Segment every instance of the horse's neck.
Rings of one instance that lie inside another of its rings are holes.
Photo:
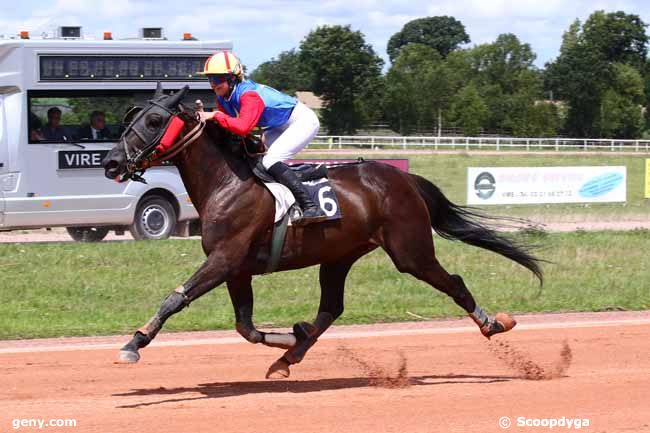
[[[247,169],[244,162],[239,160],[237,156],[225,151],[219,146],[214,144],[207,134],[203,133],[199,139],[185,150],[181,152],[175,162],[190,198],[200,215],[207,201],[214,190],[225,185],[236,188],[250,177],[246,175]]]

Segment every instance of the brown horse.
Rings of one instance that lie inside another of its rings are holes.
[[[292,334],[267,333],[256,330],[252,318],[253,308],[252,275],[265,273],[269,248],[274,217],[274,198],[252,173],[241,149],[232,146],[233,137],[217,125],[199,122],[195,114],[180,103],[188,88],[170,96],[164,95],[159,83],[154,98],[131,122],[118,143],[103,160],[106,177],[120,181],[138,177],[148,167],[170,159],[178,168],[190,197],[200,216],[202,231],[202,248],[208,258],[191,277],[167,296],[157,312],[120,351],[121,362],[137,362],[140,357],[139,350],[151,342],[167,319],[207,292],[225,282],[235,311],[236,330],[248,341],[286,349],[285,354],[271,365],[266,377],[289,377],[289,365],[300,362],[321,334],[344,312],[344,283],[351,266],[361,257],[380,246],[386,251],[399,271],[410,274],[450,296],[476,322],[485,337],[510,330],[516,323],[508,314],[500,313],[491,319],[477,304],[460,276],[449,274],[435,258],[432,229],[446,239],[454,239],[498,253],[524,266],[542,280],[539,262],[528,249],[486,227],[481,216],[470,209],[453,204],[428,180],[380,163],[368,162],[329,169],[329,178],[339,200],[343,219],[310,225],[289,227],[278,270],[289,270],[320,264],[321,301],[314,323],[301,322],[294,325]],[[172,123],[178,124],[178,118],[183,122],[182,132],[167,151],[158,147]]]

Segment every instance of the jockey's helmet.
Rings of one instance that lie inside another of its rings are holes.
[[[207,59],[204,65],[204,70],[198,73],[199,75],[210,76],[227,76],[229,75],[238,78],[243,78],[243,68],[239,59],[232,53],[224,50],[225,51],[218,51]]]

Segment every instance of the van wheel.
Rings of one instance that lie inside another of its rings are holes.
[[[176,225],[177,219],[176,213],[173,205],[164,197],[157,195],[152,195],[145,198],[138,204],[133,223],[130,227],[130,231],[133,237],[137,240],[150,240],[167,239],[174,231]]]
[[[66,227],[67,231],[73,240],[80,242],[98,242],[105,238],[109,231],[109,229],[105,227]]]

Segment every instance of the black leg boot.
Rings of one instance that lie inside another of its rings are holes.
[[[319,222],[324,220],[328,217],[321,208],[311,200],[307,191],[296,175],[287,165],[282,162],[277,162],[267,170],[275,180],[287,187],[293,194],[302,210],[302,219],[296,224],[308,224],[314,222]]]

